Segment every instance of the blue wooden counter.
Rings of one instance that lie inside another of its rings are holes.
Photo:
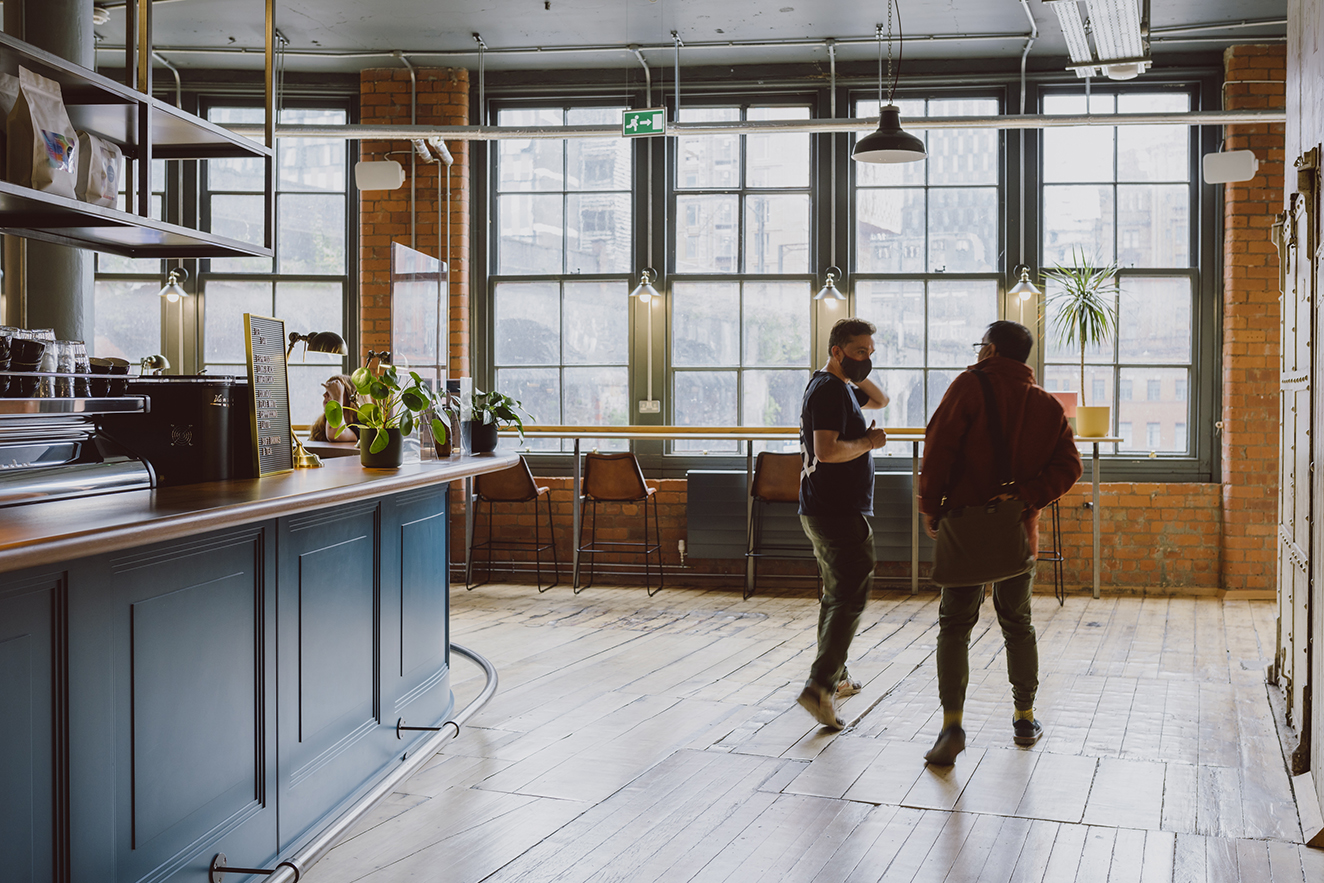
[[[447,482],[515,464],[515,456],[488,456],[409,464],[396,471],[366,471],[355,460],[328,460],[326,467],[262,479],[133,492],[0,510],[0,862],[3,881],[205,881],[211,856],[223,851],[233,866],[270,867],[299,847],[390,770],[415,740],[396,740],[395,721],[404,716],[414,725],[442,722],[453,710],[449,676]]]

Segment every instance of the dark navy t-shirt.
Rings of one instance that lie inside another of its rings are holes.
[[[815,457],[813,434],[815,430],[834,431],[843,441],[864,438],[868,427],[860,406],[869,401],[867,394],[825,371],[815,371],[804,393],[800,425],[802,464],[799,499],[799,513],[812,516],[848,514],[854,512],[873,515],[874,462],[871,454],[863,455],[844,463],[823,463]]]

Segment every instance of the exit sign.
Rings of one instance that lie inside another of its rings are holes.
[[[650,108],[650,109],[623,110],[622,123],[622,133],[624,137],[661,135],[666,133],[666,108]]]

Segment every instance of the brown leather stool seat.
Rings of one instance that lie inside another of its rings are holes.
[[[467,590],[491,580],[493,549],[509,551],[520,550],[533,552],[539,593],[559,584],[559,562],[557,558],[549,488],[545,486],[538,486],[525,459],[521,457],[518,464],[502,471],[480,474],[475,481],[474,514],[474,536],[469,550],[470,570],[466,584]],[[534,540],[497,539],[494,535],[492,522],[493,504],[525,504],[534,502]],[[472,565],[475,561],[475,550],[486,549],[486,578],[480,582],[472,582]],[[541,554],[551,549],[553,581],[544,588],[543,583]],[[539,499],[546,500],[546,516],[548,527],[548,540],[544,544],[537,512]],[[483,502],[487,504],[487,539],[477,543],[477,530]]]
[[[748,590],[743,597],[749,598],[757,588],[757,566],[760,558],[785,559],[814,559],[812,548],[806,549],[801,545],[764,543],[762,525],[767,504],[798,504],[801,467],[801,455],[797,453],[776,453],[765,451],[758,454],[751,488],[752,508],[747,539],[746,562],[751,571]]]
[[[655,489],[647,487],[640,465],[632,452],[611,454],[591,453],[586,455],[583,475],[579,554],[589,556],[589,576],[586,586],[591,586],[595,572],[596,555],[626,549],[636,549],[643,554],[647,593],[651,596],[663,587],[662,559],[656,495]],[[597,505],[602,502],[640,503],[644,525],[644,542],[596,541],[596,525]],[[659,578],[658,588],[654,590],[651,583],[651,557],[656,553]],[[648,503],[651,499],[653,510],[653,533],[650,538],[648,520]],[[590,509],[592,514],[588,533],[584,529],[584,522],[589,519]],[[581,591],[575,574],[575,592]]]

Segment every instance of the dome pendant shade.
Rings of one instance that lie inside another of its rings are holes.
[[[927,158],[923,142],[919,138],[904,131],[899,123],[899,107],[889,104],[881,108],[879,129],[856,142],[851,158],[857,161],[875,163],[903,163],[919,161]]]

